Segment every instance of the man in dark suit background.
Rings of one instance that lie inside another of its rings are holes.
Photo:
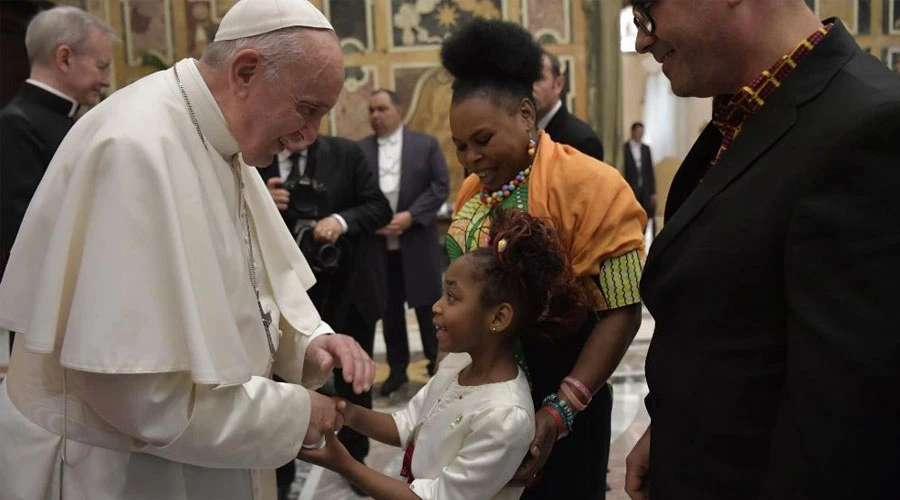
[[[112,60],[112,43],[118,41],[116,34],[105,22],[77,8],[65,6],[53,8],[39,13],[29,23],[25,41],[31,68],[30,77],[15,96],[0,112],[0,236],[0,274],[3,270],[28,206],[55,152],[73,123],[73,118],[80,105],[96,105],[100,99],[100,92],[109,85],[109,73]],[[10,349],[14,338],[10,335]]]
[[[381,237],[379,248],[387,273],[387,304],[384,312],[383,325],[390,375],[381,388],[382,395],[389,395],[408,381],[406,371],[410,360],[404,306],[404,302],[415,310],[429,373],[433,373],[436,366],[437,344],[433,322],[432,305],[441,295],[441,265],[437,231],[437,211],[449,195],[449,175],[445,159],[436,139],[428,135],[411,131],[403,126],[401,102],[393,91],[377,90],[370,97],[369,109],[371,125],[375,133],[361,140],[360,144],[369,163],[376,171],[381,189],[388,199],[395,214],[391,222],[377,232]]]
[[[604,152],[602,143],[590,126],[573,115],[569,113],[561,97],[566,87],[566,78],[562,75],[560,62],[557,56],[545,51],[542,59],[543,63],[542,78],[534,83],[533,90],[537,111],[537,127],[545,131],[557,142],[571,146],[588,155],[603,161]]]
[[[900,498],[900,401],[900,330],[897,325],[900,266],[900,140],[900,80],[879,61],[862,50],[839,19],[819,21],[803,0],[768,0],[721,2],[634,2],[634,14],[640,27],[636,51],[651,54],[661,63],[676,96],[714,96],[713,123],[706,127],[678,170],[667,198],[666,223],[649,251],[640,293],[657,323],[646,363],[651,424],[628,458],[626,488],[633,498],[654,498],[807,499]]]
[[[320,135],[306,151],[298,152],[285,151],[277,156],[270,166],[259,171],[292,234],[297,237],[301,227],[308,227],[317,248],[300,246],[316,275],[317,282],[308,294],[324,319],[335,331],[350,334],[372,357],[374,346],[375,325],[385,307],[383,264],[375,261],[373,249],[377,246],[375,231],[389,222],[392,215],[389,204],[379,188],[374,171],[368,164],[358,144],[348,139]],[[353,457],[362,462],[369,451],[369,439],[345,426],[338,436]],[[344,380],[340,369],[335,369],[335,391],[337,395],[365,408],[372,408],[371,390],[357,396]],[[317,257],[322,244],[333,245],[341,254],[335,266],[329,266]],[[280,492],[285,494],[294,478],[294,467],[291,463],[278,471]],[[311,191],[302,189],[300,185],[319,186]],[[307,214],[314,207],[315,214]]]
[[[625,160],[624,173],[625,178],[634,192],[635,196],[648,215],[648,223],[651,228],[651,234],[655,235],[655,217],[657,203],[655,177],[651,152],[649,146],[643,143],[644,125],[638,121],[631,125],[631,139],[624,144],[624,156]]]

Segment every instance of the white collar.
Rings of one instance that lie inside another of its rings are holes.
[[[293,153],[287,149],[285,149],[278,153],[278,157],[279,161],[284,161],[288,159]],[[299,158],[306,158],[307,156],[308,149],[298,152]]]
[[[633,139],[629,139],[629,143],[632,147],[637,148],[641,147],[644,144],[640,141],[634,141]]]
[[[544,130],[549,123],[553,118],[562,106],[562,101],[558,98],[556,103],[551,109],[543,118],[539,120],[537,125],[539,129]]]
[[[389,135],[384,137],[378,137],[377,141],[379,145],[392,145],[397,144],[400,139],[401,139],[404,127],[401,125],[396,131]]]
[[[25,82],[42,89],[66,100],[73,104],[67,115],[71,118],[78,111],[79,103],[73,98],[59,90],[43,82],[28,77]]]
[[[204,137],[216,151],[229,161],[233,156],[239,152],[239,146],[229,128],[224,116],[197,67],[194,59],[186,58],[176,64],[183,87]]]

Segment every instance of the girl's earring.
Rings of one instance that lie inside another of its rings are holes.
[[[491,331],[493,334],[497,334],[498,333],[496,327],[491,327]]]

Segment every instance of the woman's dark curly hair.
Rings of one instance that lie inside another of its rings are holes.
[[[587,294],[574,275],[566,253],[562,247],[555,228],[521,210],[500,211],[493,220],[490,230],[490,245],[476,250],[470,254],[474,258],[475,278],[482,284],[481,299],[484,306],[489,307],[506,302],[514,306],[514,327],[519,330],[519,335],[541,336],[549,338],[575,330],[582,324],[590,310]]]
[[[542,70],[542,49],[529,32],[515,23],[497,20],[485,20],[479,18],[469,22],[444,41],[441,50],[442,64],[454,78],[452,104],[456,104],[473,94],[489,98],[493,104],[511,111],[524,99],[533,100],[533,83],[541,78]]]

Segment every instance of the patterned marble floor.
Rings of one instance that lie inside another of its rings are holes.
[[[642,402],[648,391],[644,376],[644,363],[654,325],[652,317],[644,310],[642,326],[627,354],[613,376],[614,396],[608,482],[612,489],[607,494],[608,500],[628,500],[624,490],[625,458],[648,425],[649,417]],[[340,476],[330,471],[298,461],[297,479],[289,496],[290,500],[357,500],[364,497],[357,496],[350,488],[348,482]],[[391,399],[376,397],[373,403],[375,409],[384,412],[396,411],[404,406],[406,402],[426,381],[425,361],[420,352],[413,354],[415,362],[411,364],[409,371],[411,382],[405,395],[394,395]],[[366,461],[369,466],[398,477],[403,453],[399,449],[373,441]],[[376,343],[375,356],[379,368],[374,389],[376,395],[382,381],[387,377],[387,367],[384,363],[384,346],[379,326]],[[414,317],[410,314],[408,321],[411,350],[421,349],[419,335]]]

